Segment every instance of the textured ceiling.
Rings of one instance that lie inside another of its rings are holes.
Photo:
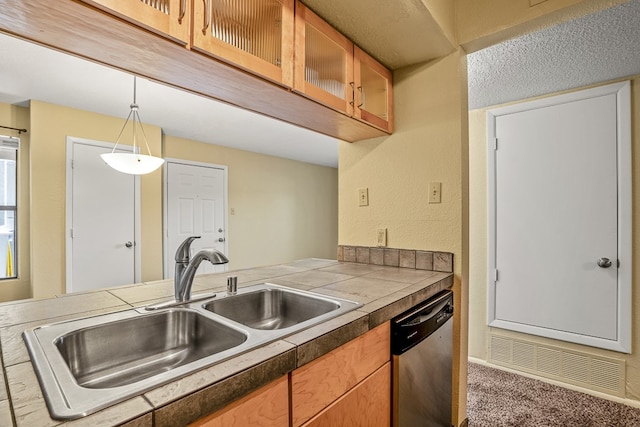
[[[469,109],[476,109],[561,91],[640,74],[640,0],[634,0],[606,10],[495,45],[468,55]]]

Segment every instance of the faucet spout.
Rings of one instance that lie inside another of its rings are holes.
[[[196,253],[192,259],[190,256],[190,245],[194,239],[200,238],[200,236],[191,236],[181,243],[175,255],[176,265],[175,264],[174,287],[175,297],[173,301],[152,304],[144,308],[147,310],[154,310],[168,308],[203,299],[216,297],[216,293],[209,293],[199,294],[193,297],[191,296],[192,283],[196,272],[201,262],[207,260],[215,265],[228,263],[229,261],[225,255],[214,249],[203,249]]]
[[[191,298],[191,290],[194,277],[197,269],[202,261],[207,260],[215,265],[228,263],[229,261],[225,255],[215,249],[209,248],[211,249],[203,249],[196,253],[192,259],[188,263],[180,277],[176,274],[175,281],[175,288],[176,292],[175,297],[176,301],[183,302],[189,301]]]
[[[190,236],[183,241],[179,246],[176,251],[175,256],[174,283],[174,291],[175,299],[178,300],[178,295],[182,293],[182,291],[180,287],[180,283],[186,269],[190,261],[190,247],[192,243],[195,239],[198,239],[202,236]]]

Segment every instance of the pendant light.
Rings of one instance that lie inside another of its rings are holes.
[[[136,102],[136,76],[134,76],[133,97],[133,102],[130,106],[130,111],[117,139],[114,147],[111,153],[100,154],[107,165],[120,172],[135,175],[141,175],[150,173],[156,170],[165,162],[163,158],[152,156],[150,150],[146,136],[138,112],[139,107]],[[133,139],[133,152],[115,152],[121,137],[130,119],[132,123]],[[140,154],[137,144],[137,126],[139,127],[147,149],[148,155]]]

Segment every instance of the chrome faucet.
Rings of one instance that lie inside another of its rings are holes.
[[[215,265],[228,263],[229,261],[225,255],[214,249],[203,249],[196,253],[192,259],[190,255],[190,246],[193,241],[202,236],[190,236],[181,243],[176,252],[175,257],[174,292],[175,300],[151,305],[144,307],[148,310],[154,310],[171,307],[194,301],[215,297],[214,293],[199,294],[192,297],[191,292],[192,285],[195,274],[200,264],[203,260],[207,260]]]
[[[202,236],[191,236],[184,240],[178,248],[175,256],[176,266],[175,264],[174,284],[175,300],[179,302],[186,302],[191,300],[191,290],[193,281],[196,271],[200,264],[205,259],[215,265],[224,264],[229,262],[228,258],[220,252],[214,249],[203,249],[196,253],[194,257],[190,260],[190,246],[193,241]]]

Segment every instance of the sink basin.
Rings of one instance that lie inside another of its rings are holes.
[[[165,308],[152,311],[141,308],[45,325],[26,330],[23,336],[52,418],[64,420],[85,416],[189,374],[279,339],[328,319],[355,309],[363,304],[267,283],[240,289],[238,295],[211,297],[209,301],[187,303],[174,308]]]
[[[247,333],[234,325],[226,324],[223,319],[215,319],[203,312],[189,308],[176,308],[155,312],[146,312],[142,309],[125,311],[42,326],[25,331],[23,335],[52,417],[58,419],[73,419],[89,414],[207,366],[232,357],[251,348]]]
[[[56,339],[54,343],[63,359],[79,386],[95,389],[123,386],[131,384],[158,374],[240,345],[247,339],[246,335],[192,311],[184,310],[172,310],[164,312],[93,326],[68,333]]]
[[[204,305],[205,309],[254,329],[271,330],[288,328],[339,309],[341,305],[335,300],[331,300],[308,293],[304,293],[279,288],[271,287],[212,301]]]

